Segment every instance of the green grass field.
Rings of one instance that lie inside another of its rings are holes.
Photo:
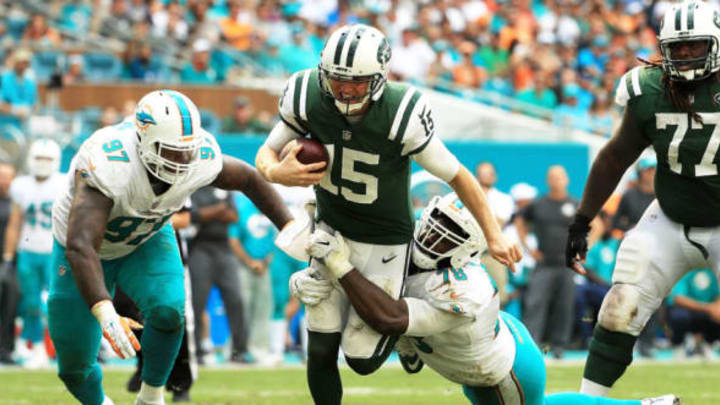
[[[233,370],[229,369],[200,370],[200,377],[193,388],[192,395],[195,404],[284,405],[303,405],[312,403],[305,384],[305,371],[300,368],[270,370],[246,368]],[[342,370],[345,389],[344,405],[412,405],[467,404],[458,386],[448,382],[426,368],[419,375],[408,376],[398,367],[388,367],[368,377],[357,376],[347,369]],[[673,392],[682,397],[684,405],[703,405],[720,403],[720,363],[696,364],[634,364],[617,385],[611,396],[636,399]],[[74,404],[73,400],[52,371],[33,372],[5,369],[0,372],[0,404]],[[548,393],[578,390],[582,367],[578,366],[551,366],[548,370]],[[130,374],[130,370],[105,370],[105,390],[117,404],[131,404],[135,397],[124,390],[125,383]]]

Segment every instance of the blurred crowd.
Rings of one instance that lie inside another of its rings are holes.
[[[409,81],[552,121],[559,125],[609,135],[618,116],[613,104],[613,93],[620,76],[641,59],[657,59],[657,21],[671,2],[654,0],[319,0],[1,0],[0,11],[0,57],[4,64],[0,113],[20,121],[37,105],[35,85],[39,82],[54,87],[80,82],[135,81],[153,83],[181,83],[209,85],[232,82],[242,77],[282,76],[317,65],[326,34],[339,25],[357,22],[375,25],[386,33],[392,45],[391,78]]]

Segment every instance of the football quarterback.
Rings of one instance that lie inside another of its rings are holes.
[[[409,244],[414,229],[409,188],[411,160],[452,186],[479,222],[487,238],[490,253],[498,260],[511,268],[521,255],[519,247],[508,243],[500,231],[483,193],[474,177],[446,148],[437,136],[431,107],[427,97],[414,87],[386,81],[391,49],[385,35],[372,26],[355,24],[340,27],[330,35],[323,49],[318,68],[296,72],[289,80],[279,102],[280,122],[275,126],[256,156],[256,167],[270,181],[292,186],[315,185],[318,228],[342,232],[353,250],[352,261],[368,278],[385,287],[395,298],[399,297],[409,257]],[[393,339],[367,328],[337,289],[329,299],[308,309],[309,348],[308,381],[315,402],[324,405],[340,404],[342,393],[336,358],[340,345],[350,367],[361,375],[371,373],[379,367],[392,349]],[[324,144],[329,153],[330,161],[303,165],[295,157],[303,146],[297,145],[280,161],[278,154],[289,141],[308,136]],[[313,262],[314,266],[325,272],[320,262]]]

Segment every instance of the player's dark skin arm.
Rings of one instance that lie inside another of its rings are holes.
[[[408,328],[408,308],[406,303],[403,299],[395,300],[378,286],[365,278],[357,269],[354,269],[338,280],[344,289],[352,305],[362,320],[378,332],[384,335],[394,336],[403,334]]]
[[[650,144],[649,140],[643,136],[641,129],[629,111],[631,106],[625,108],[621,125],[615,134],[601,150],[594,162],[584,190],[578,213],[590,219],[594,218],[616,187],[625,172]]]
[[[75,192],[69,215],[65,255],[72,268],[72,273],[79,291],[89,307],[103,300],[113,300],[105,285],[104,275],[98,254],[103,238],[107,222],[114,202],[97,190],[87,185],[80,173],[75,172]]]
[[[278,229],[282,229],[293,218],[286,206],[282,198],[272,185],[264,179],[256,169],[244,162],[238,159],[229,156],[223,155],[223,169],[215,180],[212,185],[216,187],[228,190],[237,190],[243,192],[263,214],[269,218]]]

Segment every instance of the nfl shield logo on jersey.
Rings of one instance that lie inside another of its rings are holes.
[[[352,132],[349,130],[343,130],[342,133],[342,138],[344,141],[348,141],[351,140],[352,136]]]

